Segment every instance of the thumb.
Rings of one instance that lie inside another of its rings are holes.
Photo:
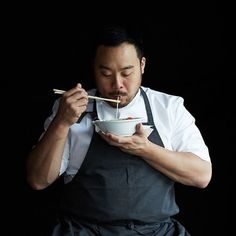
[[[82,85],[79,83],[77,83],[76,87],[81,88],[82,88]]]
[[[144,129],[142,125],[142,123],[140,123],[136,125],[136,133],[138,134],[142,134],[140,135],[144,134]]]

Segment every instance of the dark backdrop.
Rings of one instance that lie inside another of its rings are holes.
[[[30,189],[25,180],[25,158],[31,147],[37,140],[43,129],[43,122],[50,113],[53,102],[56,97],[52,92],[52,88],[68,89],[80,81],[87,90],[92,87],[88,53],[92,33],[98,26],[107,22],[119,22],[125,25],[135,27],[143,33],[147,63],[143,84],[154,89],[184,97],[186,106],[196,119],[197,124],[209,148],[213,166],[213,174],[212,181],[206,189],[199,189],[177,185],[177,200],[181,210],[177,217],[193,235],[228,235],[230,219],[228,215],[232,205],[230,194],[232,188],[229,170],[231,163],[230,121],[233,121],[231,111],[227,111],[231,86],[228,82],[235,77],[235,72],[231,70],[233,43],[231,31],[234,24],[227,7],[214,3],[207,5],[194,5],[144,6],[134,9],[120,6],[119,10],[114,12],[112,8],[94,13],[81,16],[83,9],[76,8],[78,12],[66,12],[53,9],[40,11],[34,9],[13,19],[7,31],[12,37],[5,37],[10,45],[8,54],[11,64],[7,74],[4,78],[5,100],[2,111],[2,117],[7,119],[3,124],[7,139],[7,154],[4,158],[8,172],[4,173],[7,178],[6,193],[7,206],[6,219],[7,223],[13,222],[18,223],[16,227],[10,228],[10,235],[34,235],[54,217],[53,207],[57,204],[60,182],[43,191],[34,191]],[[30,233],[33,228],[36,232]]]

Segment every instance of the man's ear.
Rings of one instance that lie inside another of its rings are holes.
[[[142,57],[141,62],[141,72],[143,75],[145,67],[146,63],[146,58],[144,57]]]

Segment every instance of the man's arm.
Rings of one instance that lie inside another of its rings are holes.
[[[27,159],[27,178],[28,182],[31,186],[33,188],[37,190],[43,189],[54,182],[59,176],[60,169],[64,148],[69,128],[70,127],[64,126],[55,120],[53,120],[48,129],[42,138],[38,143],[30,152]]]
[[[145,161],[158,170],[173,180],[180,183],[201,188],[205,188],[210,181],[212,173],[211,164],[210,162],[201,159],[201,158],[190,152],[178,152],[169,150],[154,144],[148,140],[147,147],[140,152],[140,156],[142,156]]]
[[[202,159],[194,154],[189,152],[181,152],[171,151],[153,143],[148,140],[142,127],[140,123],[137,127],[135,135],[128,137],[122,137],[110,134],[101,134],[106,141],[112,145],[119,147],[123,151],[131,154],[136,155],[142,158],[149,164],[153,167],[161,172],[170,178],[175,181],[183,184],[197,187],[202,188],[206,187],[211,179],[212,171],[211,163]]]
[[[78,85],[64,93],[60,101],[59,107],[56,115],[46,131],[43,136],[37,144],[30,152],[27,159],[27,180],[30,185],[35,189],[44,189],[55,181],[59,176],[60,170],[64,149],[68,134],[70,126],[74,124],[78,119],[82,113],[86,110],[88,99],[87,92],[82,88],[80,84],[76,84]]]

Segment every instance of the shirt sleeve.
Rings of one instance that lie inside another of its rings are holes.
[[[174,124],[172,136],[172,146],[173,150],[178,151],[189,152],[193,153],[203,159],[203,160],[210,161],[209,151],[208,148],[205,143],[201,133],[198,127],[197,127],[195,123],[195,119],[185,107],[184,104],[184,99],[180,97],[178,97],[176,101],[176,108],[173,115],[174,119]]]

